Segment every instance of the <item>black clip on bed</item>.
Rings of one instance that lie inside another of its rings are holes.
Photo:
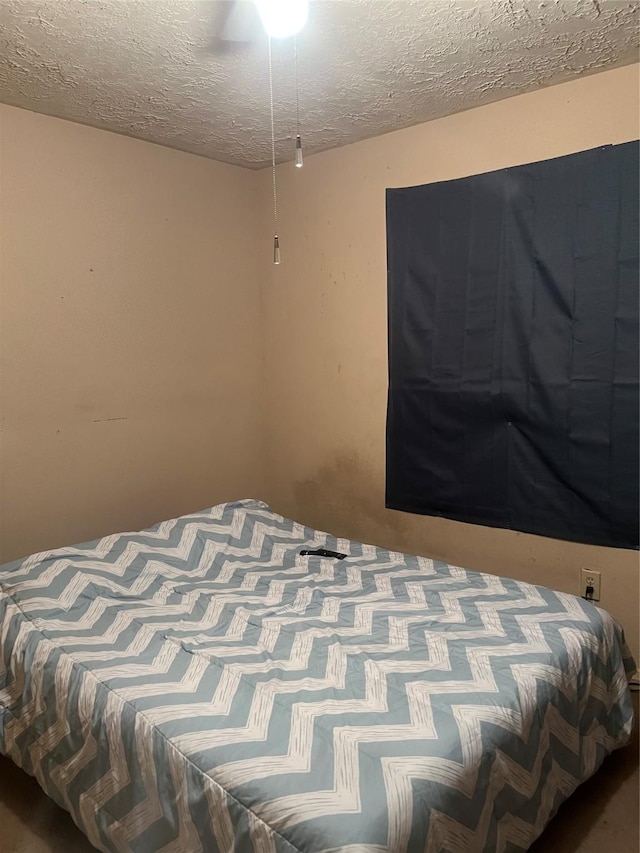
[[[344,559],[347,555],[347,554],[322,548],[320,548],[313,550],[302,550],[300,553],[301,556],[318,556],[328,558],[334,558],[340,560]]]

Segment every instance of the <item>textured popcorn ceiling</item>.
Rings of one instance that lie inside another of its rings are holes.
[[[330,148],[637,59],[639,0],[320,0],[312,2],[308,26],[298,38],[301,128],[306,152]],[[235,37],[245,37],[247,26],[255,35],[253,42],[223,42],[218,38],[230,5],[211,0],[0,0],[0,101],[250,167],[261,167],[270,161],[267,40],[260,28],[242,20]],[[295,96],[292,41],[274,42],[277,154],[279,160],[292,159],[295,130]],[[240,7],[250,20],[253,5]]]

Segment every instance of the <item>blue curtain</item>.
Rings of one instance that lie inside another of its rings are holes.
[[[387,191],[389,370],[386,503],[391,508],[588,543],[638,548],[638,450],[639,280],[638,253],[638,142],[632,142],[458,180]]]

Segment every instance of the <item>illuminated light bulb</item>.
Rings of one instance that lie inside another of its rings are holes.
[[[301,31],[305,25],[308,17],[309,5],[308,0],[255,0],[256,5],[264,27],[268,35],[273,38],[284,38],[292,36]]]
[[[274,265],[280,265],[280,254],[279,239],[277,235],[275,235],[274,240],[274,250],[273,261]]]
[[[299,134],[296,136],[295,157],[295,165],[298,169],[303,167],[303,154],[301,138]]]

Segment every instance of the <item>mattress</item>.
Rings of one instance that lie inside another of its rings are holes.
[[[0,751],[37,779],[45,792],[67,811],[98,850],[148,853],[342,851],[441,851],[465,853],[526,850],[577,785],[594,773],[608,753],[629,741],[633,715],[626,677],[634,668],[620,627],[609,614],[580,598],[541,587],[333,537],[281,517],[263,503],[247,499],[171,520],[141,532],[113,535],[91,543],[37,554],[0,568]],[[347,553],[343,560],[299,553],[319,546]]]

